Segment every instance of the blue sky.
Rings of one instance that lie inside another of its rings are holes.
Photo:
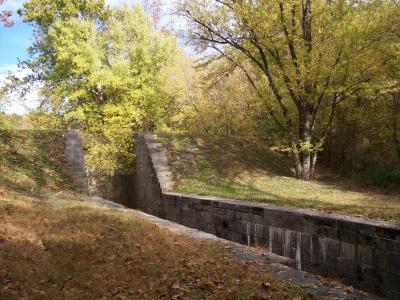
[[[3,80],[7,76],[8,72],[17,72],[18,59],[22,60],[27,58],[27,49],[33,41],[32,36],[32,28],[29,24],[24,24],[15,11],[22,6],[23,0],[7,0],[0,9],[3,10],[5,9],[13,11],[13,15],[12,17],[15,22],[14,26],[10,28],[7,28],[0,24],[0,39],[1,43],[0,52],[0,80]],[[34,108],[37,104],[37,91],[33,91],[27,98],[27,101],[22,102],[17,100],[8,105],[5,110],[8,113],[25,114],[30,108]]]
[[[8,0],[0,7],[0,11],[5,9],[13,11],[13,18],[16,24],[11,28],[7,28],[1,25],[0,26],[0,39],[1,43],[0,52],[0,81],[6,77],[9,71],[14,72],[18,70],[17,64],[19,59],[23,60],[27,58],[27,49],[32,43],[33,39],[32,35],[33,35],[32,27],[30,25],[23,23],[16,13],[17,9],[21,7],[24,1],[25,0]],[[20,100],[15,97],[12,102],[4,110],[8,113],[24,114],[35,108],[38,102],[38,90],[32,90],[25,101]],[[124,2],[133,3],[139,2],[139,0],[131,0],[127,1],[123,0],[106,0],[106,2],[112,6],[114,6]],[[173,0],[164,0],[165,8],[163,20],[168,19],[168,11],[170,8]]]
[[[22,23],[21,21],[17,21],[14,27],[8,28],[0,25],[0,38],[2,45],[0,49],[0,66],[17,64],[19,58],[23,59],[26,58],[26,50],[30,45],[32,41],[32,28],[27,24]]]

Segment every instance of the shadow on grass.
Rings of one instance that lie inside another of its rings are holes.
[[[171,299],[170,288],[178,280],[170,275],[165,282],[161,275],[172,272],[178,267],[183,268],[179,260],[188,255],[178,252],[181,247],[171,233],[167,234],[148,223],[131,222],[131,218],[123,220],[118,216],[100,209],[77,205],[73,207],[59,207],[47,214],[39,214],[37,210],[18,209],[19,215],[23,212],[30,216],[34,215],[38,217],[29,228],[24,228],[19,224],[13,224],[13,228],[18,228],[21,233],[19,239],[12,239],[0,242],[0,285],[7,288],[0,289],[0,299],[21,299],[26,292],[35,299],[91,299],[114,298],[118,294],[127,299],[141,299],[141,290],[151,294],[150,299],[161,299],[153,293],[165,293],[165,299]],[[157,286],[156,290],[149,286],[149,282]],[[39,233],[33,240],[31,232]],[[205,297],[194,297],[194,299],[200,299]],[[30,225],[25,222],[25,227]]]
[[[249,137],[217,136],[167,135],[165,134],[160,136],[160,140],[168,148],[170,159],[176,162],[176,158],[184,160],[193,158],[200,164],[207,164],[222,175],[229,175],[234,176],[241,171],[250,169],[257,169],[278,176],[292,176],[290,160],[285,156],[272,151],[270,149],[267,141],[259,138]],[[203,169],[201,165],[199,169]]]
[[[64,144],[63,133],[59,131],[33,130],[0,130],[0,149],[1,155],[0,162],[3,172],[0,173],[0,183],[9,190],[30,195],[38,193],[45,188],[58,188],[71,187],[71,180],[66,173],[66,165],[64,155]]]

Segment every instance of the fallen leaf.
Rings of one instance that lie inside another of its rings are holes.
[[[180,292],[179,294],[176,294],[171,297],[172,300],[178,300],[181,296]]]
[[[5,243],[6,242],[6,238],[4,236],[0,235],[0,243]]]
[[[263,285],[264,288],[269,289],[271,288],[271,284],[268,282],[264,282]]]

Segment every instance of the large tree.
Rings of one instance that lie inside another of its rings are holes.
[[[377,54],[384,45],[388,29],[397,21],[392,12],[399,9],[398,4],[391,1],[381,1],[267,0],[254,1],[220,0],[181,0],[177,10],[189,21],[189,40],[200,51],[207,50],[208,57],[222,57],[243,70],[248,79],[259,95],[265,99],[265,105],[270,117],[282,131],[284,138],[279,149],[290,152],[294,161],[296,177],[307,180],[313,178],[318,153],[321,149],[325,136],[332,124],[337,106],[346,99],[350,99],[371,86],[375,77],[376,70],[381,64],[381,57]],[[249,62],[252,67],[248,68],[244,62]]]
[[[151,18],[146,15],[141,7],[124,5],[114,10],[105,5],[103,0],[31,0],[24,3],[24,7],[20,12],[25,22],[33,23],[36,39],[29,51],[31,57],[22,64],[32,70],[32,74],[17,83],[26,85],[40,83],[42,96],[41,109],[58,115],[67,121],[68,126],[78,128],[88,134],[88,163],[99,170],[110,171],[115,169],[130,170],[133,154],[133,142],[134,132],[141,130],[151,131],[163,125],[163,117],[172,97],[163,87],[169,79],[178,53],[177,43],[175,38],[155,30]]]

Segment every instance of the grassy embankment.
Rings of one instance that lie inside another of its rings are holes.
[[[238,199],[242,199],[295,207],[318,209],[323,211],[341,213],[400,222],[400,194],[387,194],[382,190],[373,189],[351,180],[337,177],[332,174],[319,172],[317,180],[308,182],[295,179],[291,167],[291,161],[286,157],[270,150],[266,141],[257,138],[243,137],[200,137],[179,135],[175,136],[161,136],[162,142],[167,146],[170,162],[176,183],[175,190],[178,192]]]
[[[130,214],[110,209],[83,200],[82,195],[73,191],[68,178],[64,173],[63,142],[61,133],[19,131],[15,132],[0,132],[0,274],[0,299],[278,299],[314,299],[313,295],[304,295],[302,289],[289,286],[275,279],[260,265],[246,264],[233,260],[225,246],[191,240],[159,228]]]

